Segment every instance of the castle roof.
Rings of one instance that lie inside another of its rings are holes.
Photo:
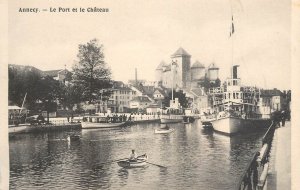
[[[157,66],[156,70],[162,70],[162,67],[166,66],[166,63],[163,61],[162,60],[158,66]]]
[[[208,67],[208,69],[219,69],[217,65],[215,63],[211,63]]]
[[[196,61],[192,66],[191,68],[205,68],[205,66],[201,63],[198,61]]]
[[[184,56],[191,56],[188,52],[187,54],[187,50],[186,52],[181,46],[175,53],[171,55],[171,57]]]
[[[167,65],[164,65],[165,69],[163,70],[164,72],[169,71],[171,71],[171,64]]]

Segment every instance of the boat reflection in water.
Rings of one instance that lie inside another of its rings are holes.
[[[17,189],[97,189],[233,189],[256,148],[260,146],[263,133],[253,133],[228,137],[212,131],[203,131],[201,122],[197,120],[193,123],[185,126],[183,123],[169,124],[175,131],[169,134],[159,135],[154,134],[154,129],[159,128],[160,124],[141,124],[116,130],[76,130],[72,131],[31,134],[21,134],[9,140],[10,151],[10,189]],[[100,163],[129,157],[131,149],[135,149],[138,155],[147,153],[149,162],[168,167],[164,169],[150,164],[145,168],[121,169],[115,161],[101,166]]]

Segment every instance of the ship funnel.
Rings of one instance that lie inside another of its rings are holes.
[[[234,65],[232,68],[232,77],[233,79],[237,79],[238,78],[238,74],[237,67],[239,67],[239,65]]]

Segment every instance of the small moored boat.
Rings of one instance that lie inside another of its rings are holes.
[[[134,168],[145,167],[147,164],[147,157],[148,156],[144,155],[139,157],[135,160],[125,160],[117,162],[117,163],[120,167],[127,168]]]
[[[203,129],[208,130],[212,130],[213,128],[213,126],[211,122],[207,121],[203,121],[202,124]]]
[[[103,128],[114,128],[123,126],[127,123],[126,122],[114,121],[114,118],[110,117],[94,116],[85,116],[84,118],[83,116],[83,121],[81,123],[83,129]]]
[[[186,124],[193,123],[195,121],[194,117],[190,116],[184,116],[183,119],[183,123]]]
[[[154,133],[155,131],[155,134],[165,134],[174,132],[175,129],[155,129]]]

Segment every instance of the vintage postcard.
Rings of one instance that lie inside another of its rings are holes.
[[[212,190],[237,189],[300,189],[296,181],[299,171],[298,157],[299,133],[297,126],[299,110],[299,63],[299,28],[297,24],[300,2],[285,0],[167,0],[163,1],[119,0],[1,0],[1,25],[5,26],[1,39],[1,128],[0,189],[169,189],[208,189]]]

